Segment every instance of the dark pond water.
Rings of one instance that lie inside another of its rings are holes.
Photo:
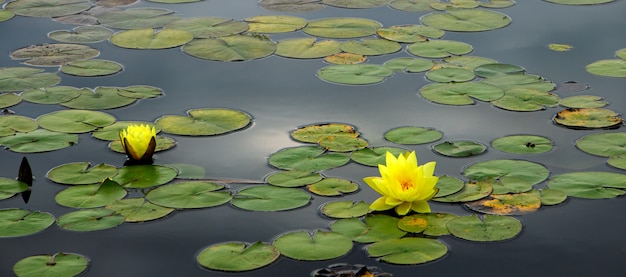
[[[555,149],[546,154],[524,156],[505,154],[491,149],[484,155],[463,159],[446,158],[433,153],[429,144],[407,147],[416,150],[421,162],[438,161],[436,174],[460,177],[463,168],[480,160],[521,158],[545,164],[553,175],[576,171],[605,171],[623,173],[606,165],[606,159],[585,154],[575,148],[574,140],[595,131],[571,130],[554,125],[550,119],[560,108],[528,113],[505,112],[486,103],[460,107],[431,104],[416,93],[427,82],[422,74],[397,74],[380,84],[365,86],[341,86],[320,81],[314,73],[326,64],[320,60],[294,60],[274,56],[249,62],[225,63],[194,59],[177,49],[138,51],[123,49],[103,42],[91,45],[101,50],[99,58],[117,61],[126,67],[121,74],[98,78],[80,78],[63,75],[61,85],[80,87],[148,85],[162,88],[166,96],[139,102],[131,106],[107,111],[118,119],[152,121],[163,115],[185,113],[189,108],[226,107],[243,110],[254,116],[254,124],[246,130],[215,137],[175,137],[179,144],[173,149],[156,155],[156,164],[188,163],[203,166],[210,177],[260,180],[275,170],[266,164],[267,156],[281,148],[302,145],[289,139],[288,132],[300,126],[320,122],[341,122],[355,125],[372,146],[391,145],[382,135],[391,128],[408,125],[433,127],[444,133],[444,140],[470,140],[488,144],[492,139],[511,134],[534,134],[549,137],[555,142]],[[495,243],[473,243],[450,237],[440,238],[451,249],[443,259],[420,266],[397,266],[380,263],[368,257],[358,243],[346,257],[320,262],[298,262],[284,257],[265,268],[246,273],[231,274],[205,270],[196,263],[195,256],[204,246],[229,241],[271,241],[280,234],[295,230],[328,228],[331,220],[322,217],[317,210],[322,203],[338,199],[316,196],[309,206],[292,211],[266,213],[242,211],[228,205],[208,209],[179,211],[162,220],[135,224],[127,223],[111,230],[82,233],[65,231],[55,226],[31,236],[0,240],[0,276],[12,276],[12,265],[26,256],[62,252],[80,253],[92,261],[86,276],[309,276],[313,270],[336,263],[359,263],[378,267],[397,276],[506,275],[511,276],[622,276],[626,271],[626,240],[625,199],[597,200],[570,199],[564,204],[519,217],[524,226],[521,234],[513,240]],[[470,43],[474,48],[473,54],[524,67],[531,74],[540,75],[556,83],[575,81],[591,85],[588,91],[558,93],[563,97],[582,94],[600,95],[609,101],[609,108],[621,113],[625,111],[624,91],[626,79],[599,77],[585,72],[585,66],[594,61],[612,58],[616,50],[626,47],[626,2],[620,0],[604,5],[573,7],[552,4],[537,0],[526,0],[502,11],[513,18],[513,23],[505,28],[481,33],[446,33],[445,38]],[[50,212],[57,217],[73,210],[55,204],[54,195],[64,187],[46,179],[45,174],[52,167],[69,162],[84,161],[122,166],[125,158],[108,150],[106,144],[83,133],[77,145],[60,151],[27,155],[36,178],[30,203],[26,204],[18,197],[0,201],[0,208],[24,208]],[[8,55],[13,50],[33,44],[53,43],[46,35],[50,31],[74,28],[48,19],[17,17],[0,24],[0,67],[21,66]],[[281,14],[259,8],[256,1],[227,1],[210,0],[192,4],[164,5],[144,2],[136,6],[162,7],[174,10],[186,17],[213,16],[240,19],[258,15]],[[292,14],[309,19],[342,16],[363,17],[377,20],[385,26],[416,24],[421,14],[402,12],[387,8],[349,10],[330,7],[318,12]],[[348,178],[362,183],[361,191],[343,198],[370,201],[377,197],[360,179],[366,176],[377,175],[377,170],[352,163],[324,173],[328,176]],[[0,152],[0,176],[14,177],[23,155],[4,150]],[[34,118],[62,107],[23,103],[10,108],[18,114]],[[460,206],[432,203],[433,210],[461,215],[470,213]],[[549,43],[566,43],[576,47],[568,52],[555,52],[546,48]],[[370,58],[368,62],[380,64],[395,57],[409,57],[402,51],[391,55]]]

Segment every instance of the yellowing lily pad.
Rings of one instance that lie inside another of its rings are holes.
[[[466,203],[464,204],[470,209],[482,213],[500,215],[521,215],[536,211],[541,207],[541,198],[530,193],[520,193],[518,194],[493,194],[487,197],[477,201]]]
[[[342,53],[344,52],[326,56],[323,60],[331,64],[357,64],[365,62],[367,59],[367,57],[363,55],[350,53]]]
[[[512,20],[508,15],[494,11],[478,9],[455,9],[451,10],[448,10],[444,13],[434,13],[428,14],[420,18],[421,22],[426,25],[434,27],[439,29],[448,31],[471,32],[485,31],[492,30],[504,27],[510,24]]]
[[[405,231],[413,233],[422,233],[428,236],[441,236],[450,234],[446,226],[447,222],[453,219],[459,217],[453,214],[439,213],[425,213],[423,214],[416,214],[402,217],[398,222],[398,228]]]
[[[464,170],[463,175],[472,180],[484,181],[488,181],[492,183],[494,194],[517,193],[530,191],[533,185],[537,184],[547,179],[549,172],[546,167],[538,163],[522,160],[490,160],[473,164]]]
[[[520,154],[533,154],[544,153],[549,151],[553,149],[553,144],[551,140],[547,138],[539,136],[529,135],[512,135],[495,139],[491,142],[491,146],[497,150],[509,153]]]
[[[100,52],[99,50],[85,45],[77,44],[69,44],[57,43],[55,44],[48,44],[34,45],[27,47],[18,49],[11,52],[11,57],[14,59],[25,59],[24,63],[26,64],[38,66],[57,66],[76,61],[89,59],[98,56]]]
[[[487,242],[507,240],[515,237],[521,232],[522,228],[521,222],[513,217],[498,215],[484,215],[482,220],[476,215],[472,215],[470,216],[464,216],[453,219],[447,222],[447,227],[451,234],[462,239],[479,242]]]
[[[438,83],[426,85],[420,88],[419,94],[428,100],[436,103],[450,105],[471,105],[475,103],[474,99],[482,101],[492,101],[501,97],[504,95],[504,91],[500,88],[496,86],[485,84],[481,82],[465,82],[461,83],[452,83],[442,84]]]
[[[385,28],[379,28],[376,33],[381,37],[388,40],[406,43],[412,43],[429,40],[426,38],[439,38],[443,36],[445,32],[439,29],[428,26],[422,25],[404,25],[400,26],[393,26]]]
[[[548,187],[551,189],[556,189],[567,193],[567,195],[580,198],[593,199],[599,199],[614,198],[626,194],[626,175],[622,174],[607,172],[574,172],[553,176],[548,182]]]
[[[113,124],[116,119],[112,116],[103,112],[86,110],[61,110],[41,115],[37,120],[40,126],[51,131],[69,133],[83,133],[95,130],[95,129]]]
[[[310,20],[308,25],[302,30],[307,34],[314,36],[330,38],[353,38],[369,36],[375,34],[378,28],[382,27],[382,24],[374,20],[362,18],[353,18],[347,17],[345,18],[330,18]]]
[[[336,220],[331,226],[331,230],[335,232],[340,233],[349,237],[356,242],[367,243],[380,241],[399,238],[405,235],[407,233],[397,228],[398,219],[391,216],[380,214],[366,216],[364,222],[357,218],[351,218]]]
[[[244,61],[258,59],[269,56],[275,52],[277,47],[276,44],[264,36],[242,35],[234,35],[217,38],[197,39],[185,44],[182,49],[186,53],[197,58],[211,60],[228,62],[239,61]]]
[[[87,88],[78,88],[66,86],[55,86],[53,87],[45,87],[34,89],[30,89],[25,91],[21,93],[23,99],[28,102],[40,104],[58,104],[69,101],[80,96],[83,93],[92,92]]]
[[[344,42],[340,44],[339,48],[344,52],[371,56],[378,55],[388,54],[396,52],[401,49],[401,45],[397,42],[384,39],[374,39],[371,38],[367,39],[363,39],[360,41],[355,41],[353,40]]]
[[[87,270],[89,265],[89,261],[87,257],[78,254],[66,253],[58,253],[51,255],[38,255],[26,257],[20,260],[13,266],[13,270],[16,275],[20,277],[56,276],[78,276]]]
[[[438,259],[444,256],[448,250],[445,244],[435,239],[411,237],[403,238],[387,240],[374,243],[367,247],[367,254],[371,257],[377,257],[382,261],[387,263],[405,265],[411,265],[427,263]]]
[[[57,225],[65,230],[84,232],[85,231],[96,231],[108,229],[116,227],[120,225],[124,222],[124,216],[116,213],[114,211],[101,208],[89,209],[80,210],[68,213],[61,216],[57,219]]]
[[[347,254],[352,249],[353,245],[352,241],[347,237],[341,234],[334,232],[322,230],[317,230],[312,234],[304,230],[284,233],[274,240],[273,245],[280,250],[281,254],[285,256],[296,260],[315,261],[327,260],[337,258]]]
[[[335,137],[329,136],[321,138],[318,144],[326,149],[326,150],[336,152],[349,152],[357,150],[362,149],[368,146],[370,144],[366,140],[358,137],[349,137],[343,136]]]
[[[93,166],[88,162],[74,162],[57,166],[48,171],[46,175],[51,181],[62,184],[73,185],[79,185],[99,183],[109,177],[115,176],[118,172],[118,170],[115,166],[102,163],[97,165]]]
[[[123,66],[120,64],[112,61],[104,60],[92,59],[88,60],[72,62],[62,65],[60,71],[69,75],[88,77],[103,76],[111,75],[119,72],[123,70]]]
[[[110,38],[113,33],[110,29],[104,27],[98,26],[78,26],[71,30],[59,30],[48,33],[49,38],[60,42],[67,43],[95,43],[99,42],[104,41]]]
[[[168,29],[164,29],[159,31],[149,28],[144,29],[138,29],[121,31],[115,34],[110,38],[110,42],[118,47],[136,49],[163,49],[177,47],[190,42],[193,38],[193,34],[190,32],[182,30]]]
[[[148,192],[145,197],[149,201],[160,206],[179,209],[192,208],[204,208],[218,206],[226,203],[232,199],[230,192],[226,191],[217,191],[224,188],[225,186],[210,182],[191,181],[189,182],[179,182],[159,187]]]
[[[37,123],[34,119],[28,117],[15,115],[4,115],[0,117],[0,137],[13,135],[18,132],[22,133],[26,133],[34,130],[39,127]]]
[[[418,42],[411,44],[407,47],[407,51],[412,54],[417,56],[429,58],[442,58],[449,57],[453,55],[464,55],[469,53],[473,50],[472,46],[466,43],[458,41],[448,40],[427,40],[429,41]]]
[[[329,169],[341,166],[351,161],[348,155],[340,153],[328,153],[324,148],[317,146],[300,146],[298,147],[284,148],[270,155],[268,160],[269,164],[277,168],[287,170],[299,170],[313,172]]]
[[[303,28],[309,23],[306,19],[299,17],[283,15],[265,15],[261,16],[256,16],[250,17],[245,19],[249,26],[248,32],[259,33],[279,33],[292,32]]]
[[[0,92],[6,92],[21,91],[29,89],[36,89],[55,85],[61,81],[60,77],[55,73],[42,72],[45,70],[26,67],[2,67],[0,70]]]
[[[292,58],[307,59],[320,58],[341,52],[339,47],[340,43],[334,40],[327,40],[316,42],[315,38],[292,38],[288,39],[282,40],[277,43],[277,48],[275,54],[281,56]]]
[[[75,14],[88,10],[91,6],[89,2],[81,0],[54,0],[48,1],[26,0],[21,0],[17,1],[13,1],[5,5],[4,8],[17,14],[22,16],[37,17],[57,17]]]
[[[127,191],[117,183],[108,178],[98,184],[84,185],[70,187],[63,190],[56,194],[55,201],[60,205],[75,208],[93,208],[105,206],[123,198],[127,195]]]
[[[231,204],[236,207],[246,210],[259,211],[279,211],[295,209],[306,205],[310,202],[311,196],[303,190],[292,188],[286,188],[264,185],[249,187],[239,190],[233,197]]]
[[[516,87],[505,91],[504,97],[491,101],[492,104],[497,107],[502,109],[514,111],[534,111],[543,110],[549,107],[553,107],[558,105],[560,99],[557,95],[544,91],[533,89],[520,87]]]
[[[609,128],[618,127],[623,123],[623,119],[614,111],[606,109],[596,108],[581,108],[579,109],[568,109],[560,111],[554,116],[553,121],[564,126],[575,129],[588,129]]]
[[[269,184],[280,187],[300,187],[315,183],[323,179],[322,175],[318,173],[306,171],[296,170],[292,170],[288,171],[283,171],[274,173],[266,177],[265,181]]]
[[[238,130],[248,126],[251,122],[251,116],[244,112],[236,110],[220,108],[206,108],[202,109],[192,109],[187,112],[188,116],[169,115],[158,118],[154,123],[165,132],[170,134],[194,136],[204,136],[224,134]]]
[[[113,177],[113,180],[122,186],[128,188],[148,188],[162,185],[171,181],[177,176],[177,171],[173,168],[157,165],[133,165],[131,166],[126,166],[118,170],[118,174]]]
[[[302,142],[311,143],[318,143],[321,139],[329,137],[347,137],[356,138],[361,134],[352,126],[347,124],[337,123],[327,123],[325,124],[316,124],[304,126],[290,132],[290,136],[295,140]]]
[[[369,64],[348,64],[346,65],[332,65],[324,67],[317,72],[317,76],[323,80],[328,81],[333,83],[353,85],[360,85],[373,84],[381,82],[387,77],[392,76],[393,71],[381,65]]]
[[[553,44],[549,44],[548,47],[549,49],[554,51],[561,52],[572,50],[573,46],[567,44],[563,44],[551,43]]]
[[[430,5],[432,3],[437,2],[437,0],[418,0],[420,1],[412,0],[395,0],[390,3],[390,7],[397,10],[409,12],[426,12],[434,10]]]
[[[199,264],[210,269],[231,272],[242,272],[257,269],[268,265],[275,261],[280,255],[280,251],[272,245],[260,242],[250,244],[243,242],[228,242],[209,246],[200,251],[196,259]]]
[[[166,29],[183,30],[192,33],[194,38],[212,38],[233,35],[242,33],[248,30],[248,24],[246,22],[236,21],[232,19],[216,17],[197,17],[195,18],[186,18],[172,22],[166,26]]]
[[[133,8],[129,9],[112,9],[107,11],[102,14],[97,16],[98,20],[103,26],[119,29],[134,29],[159,28],[178,20],[182,19],[182,16],[175,14],[171,10],[155,8]]]
[[[174,209],[162,207],[148,202],[143,198],[128,198],[116,201],[106,206],[106,209],[115,211],[125,217],[125,222],[141,222],[155,220],[166,216],[174,211]]]
[[[52,151],[66,148],[78,143],[78,136],[74,134],[68,134],[40,129],[39,129],[26,133],[17,133],[12,136],[0,137],[0,144],[6,147],[13,152],[24,153],[34,153]]]
[[[362,201],[334,201],[323,204],[320,209],[321,209],[322,214],[331,218],[338,218],[336,219],[345,218],[355,218],[363,216],[369,212],[369,204]]]
[[[44,230],[53,224],[55,219],[54,216],[46,212],[33,211],[16,208],[11,208],[7,209],[0,209],[0,238],[17,237],[33,234]]]
[[[352,181],[346,179],[336,178],[325,178],[317,182],[309,185],[308,184],[307,189],[312,193],[323,196],[341,196],[347,193],[351,193],[357,191],[359,188],[358,184]]]

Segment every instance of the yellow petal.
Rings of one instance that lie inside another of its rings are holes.
[[[399,215],[406,215],[410,209],[412,205],[411,206],[411,202],[403,202],[402,204],[398,205],[395,209],[396,213]]]
[[[431,212],[430,206],[429,205],[427,201],[415,201],[411,203],[411,210],[412,210],[419,213],[427,213]]]
[[[395,206],[392,206],[385,204],[385,200],[386,198],[387,197],[383,196],[381,197],[380,197],[371,204],[369,208],[372,210],[377,211],[382,211],[390,209],[394,207]]]

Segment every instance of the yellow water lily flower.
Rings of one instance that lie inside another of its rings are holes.
[[[130,125],[119,133],[121,144],[129,158],[136,161],[142,161],[151,160],[151,159],[156,147],[156,132],[155,128],[148,125],[140,124],[142,125]]]
[[[381,177],[367,177],[363,179],[368,185],[382,196],[373,202],[370,206],[370,210],[380,211],[387,210],[395,207],[395,210],[398,215],[405,215],[411,210],[420,213],[427,213],[431,211],[428,201],[439,191],[435,187],[439,177],[433,175],[436,163],[430,162],[420,166],[419,167],[415,151],[409,153],[401,154],[396,158],[392,153],[386,151],[386,165],[379,164],[379,170]]]

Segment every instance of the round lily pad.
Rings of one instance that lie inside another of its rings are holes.
[[[31,89],[23,91],[21,95],[24,100],[28,102],[40,104],[58,104],[69,101],[79,96],[83,93],[92,92],[87,88],[78,88],[66,86],[54,86],[52,87],[44,87],[35,89]]]
[[[497,86],[501,88],[506,91],[515,88],[521,88],[532,89],[547,92],[553,90],[556,86],[554,83],[546,80],[541,76],[524,74],[505,74],[503,75],[496,75],[488,77],[481,81],[481,83],[486,84]]]
[[[340,50],[344,52],[371,56],[387,54],[393,53],[399,51],[402,47],[400,43],[384,39],[377,39],[370,38],[357,41],[352,40],[344,42],[339,45]]]
[[[174,209],[162,207],[148,202],[143,198],[128,198],[116,201],[106,206],[105,208],[113,211],[124,216],[125,218],[125,222],[141,222],[155,220],[166,216],[175,210]]]
[[[59,30],[48,33],[49,38],[60,42],[69,43],[95,43],[107,40],[114,33],[109,29],[104,27],[98,26],[79,26],[70,31],[68,30]]]
[[[434,64],[431,60],[419,58],[395,58],[384,63],[383,66],[384,66],[395,71],[405,71],[410,73],[421,72],[426,71],[432,68]]]
[[[47,228],[54,223],[55,217],[49,213],[15,208],[8,209],[0,209],[0,238],[25,236],[39,232]]]
[[[332,137],[324,137],[319,140],[318,144],[326,149],[326,150],[336,152],[349,152],[357,150],[362,149],[368,146],[369,144],[365,139],[358,137],[350,137],[346,136]]]
[[[235,35],[216,38],[198,39],[192,41],[184,45],[182,49],[186,53],[197,58],[211,60],[228,62],[254,60],[269,56],[275,52],[277,47],[276,44],[264,36],[242,35]]]
[[[4,108],[12,106],[19,104],[22,100],[22,99],[19,95],[12,93],[0,93],[0,108]]]
[[[407,47],[407,51],[412,54],[417,56],[429,58],[440,58],[449,57],[453,55],[462,55],[470,53],[474,48],[470,45],[464,42],[449,40],[427,40],[429,41],[418,42],[411,44]]]
[[[260,16],[256,16],[250,17],[245,19],[249,26],[248,32],[259,33],[279,33],[292,32],[303,28],[309,23],[306,19],[299,17],[283,15],[264,15]]]
[[[12,136],[0,137],[0,144],[10,149],[11,151],[21,153],[34,153],[52,151],[66,148],[78,143],[78,136],[75,134],[69,134],[49,131],[41,129],[38,129],[27,133],[17,133]]]
[[[599,108],[578,108],[576,109],[566,109],[559,112],[554,116],[553,121],[560,125],[575,129],[587,129],[610,128],[617,127],[621,125],[623,121],[619,114],[612,110]]]
[[[510,24],[512,20],[508,15],[494,11],[479,9],[453,9],[445,11],[445,13],[431,13],[421,17],[420,20],[423,24],[447,31],[472,32],[485,31],[492,30],[504,27]]]
[[[479,2],[481,7],[490,8],[505,8],[510,7],[515,5],[515,1],[513,0],[489,0],[485,1],[481,1]]]
[[[283,171],[274,173],[266,177],[265,181],[269,184],[280,187],[300,187],[318,182],[324,177],[319,173],[306,171],[296,170],[291,170],[289,171]]]
[[[320,58],[341,52],[339,42],[334,40],[327,40],[316,42],[315,38],[292,38],[288,39],[282,40],[277,43],[277,48],[275,54],[281,56],[292,58],[305,59],[309,59]]]
[[[586,70],[590,73],[597,75],[611,77],[626,77],[626,60],[622,59],[608,59],[606,60],[600,60],[592,63],[586,66]]]
[[[224,188],[224,186],[210,182],[203,182],[198,181],[194,182],[183,182],[175,183],[159,187],[148,192],[145,197],[147,200],[155,204],[165,207],[180,209],[191,208],[201,208],[212,207],[224,204],[231,200],[232,197],[229,191],[216,191]]]
[[[274,11],[285,12],[309,12],[321,10],[327,6],[318,1],[313,2],[306,0],[262,0],[257,4],[262,8]]]
[[[444,256],[447,252],[447,247],[441,242],[435,239],[411,237],[405,238],[387,240],[374,243],[367,247],[367,254],[372,257],[377,257],[382,261],[393,264],[408,265],[427,263],[438,259]]]
[[[426,78],[431,81],[442,83],[457,82],[466,82],[471,80],[475,78],[474,72],[461,68],[438,68],[440,69],[431,70],[426,73]]]
[[[54,0],[45,2],[34,0],[21,0],[17,1],[5,4],[4,8],[15,13],[22,16],[37,17],[58,17],[75,14],[88,10],[92,6],[88,2],[81,0]]]
[[[465,184],[463,181],[457,178],[446,175],[442,175],[444,176],[439,176],[436,186],[438,190],[434,197],[442,197],[450,195],[458,192],[464,188]]]
[[[453,203],[466,202],[478,200],[488,196],[493,191],[492,181],[471,181],[466,183],[461,190],[454,193],[446,196],[433,198],[432,200],[438,202]]]
[[[560,100],[557,95],[548,92],[532,89],[519,87],[506,90],[504,96],[491,102],[495,106],[506,110],[517,111],[533,111],[544,110],[548,107],[552,107],[557,106]]]
[[[101,207],[123,198],[127,195],[127,191],[109,178],[108,178],[97,184],[83,185],[66,188],[55,195],[55,201],[60,205],[75,208],[92,208]]]
[[[317,182],[309,185],[308,184],[307,189],[312,193],[323,196],[340,196],[347,193],[351,193],[357,191],[359,188],[358,184],[352,181],[346,179],[336,178],[325,178]]]
[[[353,245],[352,241],[347,237],[341,234],[334,232],[322,230],[317,230],[312,234],[304,230],[284,233],[274,240],[273,245],[280,250],[281,254],[292,259],[308,261],[317,261],[333,259],[345,255],[352,249]]]
[[[404,236],[407,233],[397,228],[398,218],[381,214],[367,215],[364,221],[362,221],[358,218],[351,218],[336,220],[331,226],[331,230],[351,238],[354,242],[367,243],[399,238]]]
[[[341,52],[343,53],[339,53],[327,56],[323,60],[331,64],[343,65],[352,64],[357,64],[365,62],[367,59],[367,57],[363,55],[350,53],[345,53]]]
[[[8,20],[14,17],[15,15],[15,13],[11,11],[3,9],[1,9],[0,12],[0,22],[3,22]]]
[[[183,30],[192,33],[194,38],[212,38],[238,34],[242,33],[248,30],[248,24],[246,22],[236,21],[232,19],[217,17],[197,17],[195,18],[186,18],[172,22],[166,26],[166,29]]]
[[[483,242],[500,241],[510,239],[514,237],[520,233],[522,229],[522,225],[520,221],[510,216],[494,215],[484,215],[482,221],[477,215],[473,215],[469,216],[461,216],[448,221],[447,227],[451,234],[460,238],[471,241]]]
[[[331,137],[335,138],[338,137],[350,137],[354,138],[359,136],[360,134],[355,127],[347,124],[337,123],[328,123],[324,124],[316,124],[304,126],[290,132],[290,136],[295,140],[302,142],[311,143],[318,143],[321,139]]]
[[[419,92],[420,95],[430,101],[441,104],[450,105],[471,105],[475,103],[474,99],[482,101],[491,101],[499,98],[504,95],[504,91],[499,87],[478,82],[464,82],[462,83],[441,83],[429,84],[422,87]]]
[[[18,132],[22,133],[26,133],[32,131],[33,131],[39,127],[37,123],[34,119],[28,117],[16,115],[4,115],[0,117],[0,136],[8,136],[13,135]]]
[[[416,214],[402,217],[398,222],[398,228],[405,231],[413,233],[422,233],[428,236],[441,236],[450,234],[446,226],[447,222],[453,219],[459,217],[453,214],[439,213],[426,213],[424,214]]]
[[[321,0],[322,3],[331,6],[342,8],[360,9],[369,8],[373,8],[385,6],[391,2],[391,0],[361,0],[357,1],[351,0]]]
[[[88,90],[81,90],[81,94],[77,97],[65,102],[59,104],[63,106],[74,109],[96,110],[117,108],[129,105],[135,102],[135,98],[124,97],[118,93],[119,88],[113,87],[97,87],[94,91]]]
[[[245,210],[262,211],[277,211],[288,210],[298,208],[306,205],[310,202],[311,196],[302,190],[293,188],[284,188],[272,186],[255,186],[239,190],[233,197],[231,201],[232,205]]]
[[[243,128],[247,126],[251,123],[251,116],[244,112],[236,110],[220,108],[205,108],[203,109],[192,109],[187,112],[188,116],[184,116],[170,115],[161,117],[156,120],[155,124],[167,133],[179,135],[200,136],[217,135],[232,132]]]
[[[332,65],[324,67],[317,72],[317,76],[323,80],[334,83],[353,85],[360,85],[373,84],[381,82],[387,77],[392,76],[393,71],[381,65],[369,64],[348,64],[344,65]]]
[[[483,77],[487,77],[499,75],[514,74],[522,74],[526,71],[524,68],[519,66],[510,64],[494,63],[484,64],[474,68],[474,73],[478,76]]]
[[[406,126],[392,129],[388,131],[384,134],[385,139],[398,144],[408,145],[415,144],[423,144],[433,142],[441,139],[443,135],[442,132],[432,128],[424,127]]]
[[[23,192],[28,190],[29,189],[29,185],[23,182],[18,180],[1,177],[0,178],[0,200],[9,198],[13,196],[17,193]]]
[[[462,1],[451,1],[447,2],[439,1],[432,2],[430,5],[433,9],[438,10],[444,11],[446,10],[467,9],[473,9],[479,7],[479,3],[480,2],[471,0],[469,1],[464,1],[460,0]]]
[[[541,198],[530,193],[520,193],[518,194],[493,194],[487,197],[477,201],[466,203],[464,204],[470,209],[479,212],[488,214],[505,215],[521,215],[533,212],[539,209],[541,205]]]
[[[57,219],[57,225],[62,228],[67,230],[84,232],[85,231],[96,231],[108,229],[116,227],[120,225],[124,222],[124,216],[118,214],[111,210],[98,208],[96,209],[90,209],[80,210],[68,213],[61,216]]]
[[[516,154],[533,154],[544,153],[549,151],[553,149],[553,144],[551,140],[547,138],[539,136],[529,135],[512,135],[495,139],[491,142],[491,146],[499,151]]]
[[[33,45],[28,47],[15,50],[10,54],[13,59],[26,59],[25,64],[37,66],[59,66],[71,62],[89,59],[98,56],[100,52],[99,50],[82,44],[75,44],[56,43],[52,44]]]
[[[138,29],[121,31],[111,36],[110,41],[113,45],[124,48],[137,49],[163,49],[177,47],[187,43],[193,39],[193,34],[190,32],[182,30],[168,29],[157,31],[151,28],[144,29]]]
[[[443,36],[445,32],[439,29],[428,26],[415,24],[417,25],[411,25],[393,26],[384,28],[380,28],[376,31],[379,36],[388,40],[406,43],[412,43],[421,41],[425,41],[429,38],[439,38]]]
[[[446,141],[441,143],[440,143],[433,146],[433,149],[435,152],[445,156],[454,157],[467,157],[481,154],[488,150],[486,146],[480,143],[469,141]]]
[[[324,148],[317,146],[300,146],[298,147],[284,148],[270,155],[268,160],[269,164],[277,168],[287,170],[300,170],[314,172],[339,167],[349,162],[349,156],[341,153],[327,153]]]
[[[548,188],[560,190],[566,193],[570,196],[581,198],[594,199],[614,198],[626,194],[626,175],[622,174],[607,172],[575,172],[552,176],[548,182]]]
[[[310,20],[307,26],[303,30],[305,33],[313,36],[331,38],[353,38],[369,36],[375,34],[378,28],[382,27],[382,24],[376,21],[370,19],[346,17],[347,18],[329,18]]]
[[[599,96],[589,95],[579,95],[577,96],[573,96],[561,99],[560,104],[565,107],[570,108],[600,108],[605,106],[609,103]]]
[[[44,70],[40,69],[25,67],[2,67],[0,70],[0,92],[4,92],[21,91],[29,89],[35,89],[52,86],[58,84],[61,79],[56,73],[44,72]]]
[[[115,166],[101,163],[93,167],[90,162],[75,162],[73,163],[69,163],[57,166],[48,171],[47,176],[50,180],[61,184],[76,185],[100,183],[107,178],[115,175],[119,172]]]
[[[543,181],[548,177],[549,173],[546,167],[540,164],[523,160],[491,160],[476,163],[466,168],[463,173],[468,179],[481,181],[484,180],[493,180],[493,194],[517,193],[530,191],[533,185],[537,184]]]
[[[320,207],[322,214],[331,218],[355,218],[363,216],[369,212],[369,204],[362,201],[335,201],[331,202],[327,202]]]
[[[165,164],[165,166],[173,168],[178,172],[177,179],[201,179],[206,177],[206,171],[204,167],[198,165],[182,163],[174,163],[172,164]],[[158,137],[157,139],[157,150],[158,148]]]
[[[105,76],[114,74],[119,72],[123,70],[123,66],[120,64],[112,61],[95,59],[88,60],[72,62],[62,65],[60,71],[69,75],[88,77]]]
[[[370,147],[358,150],[351,153],[350,158],[354,161],[361,164],[369,166],[377,166],[380,164],[385,164],[386,160],[386,152],[391,152],[395,156],[405,153],[408,150],[404,149],[395,147]]]
[[[492,59],[478,56],[466,55],[460,56],[453,56],[444,58],[445,63],[439,64],[440,66],[445,67],[453,67],[462,68],[473,71],[476,68],[482,65],[489,64],[497,63],[497,61]]]
[[[624,155],[614,155],[616,156],[611,156],[607,161],[608,164],[616,168],[622,169],[626,169],[626,156]]]
[[[410,0],[395,0],[390,3],[390,7],[397,10],[409,12],[426,12],[434,10],[430,5],[432,3],[437,2],[437,0],[424,0],[420,1]]]
[[[244,242],[225,242],[207,247],[200,251],[196,259],[199,264],[209,269],[232,272],[242,272],[257,269],[268,265],[275,261],[280,255],[280,251],[272,245],[261,242],[257,242],[253,244],[249,244]]]
[[[118,174],[113,177],[113,180],[122,186],[128,188],[148,188],[158,186],[167,183],[172,180],[177,176],[177,171],[173,168],[157,165],[133,165],[121,168],[118,170]]]
[[[98,111],[82,110],[61,110],[41,115],[37,120],[40,126],[51,131],[67,133],[83,133],[95,130],[99,127],[107,126],[115,122],[115,118],[112,116],[106,113]]]
[[[107,27],[119,29],[134,29],[159,28],[178,20],[182,19],[181,15],[176,14],[171,10],[155,8],[132,8],[128,9],[111,9],[97,16],[99,23]]]
[[[13,267],[14,273],[19,277],[29,277],[52,276],[64,276],[68,277],[77,276],[84,272],[89,267],[89,261],[87,257],[78,254],[66,253],[58,253],[51,255],[39,255],[26,257],[18,261]]]
[[[564,192],[560,190],[556,189],[544,188],[539,191],[540,190],[536,190],[530,191],[540,198],[541,202],[541,205],[545,205],[547,206],[552,205],[556,205],[562,203],[567,199],[568,195]]]

